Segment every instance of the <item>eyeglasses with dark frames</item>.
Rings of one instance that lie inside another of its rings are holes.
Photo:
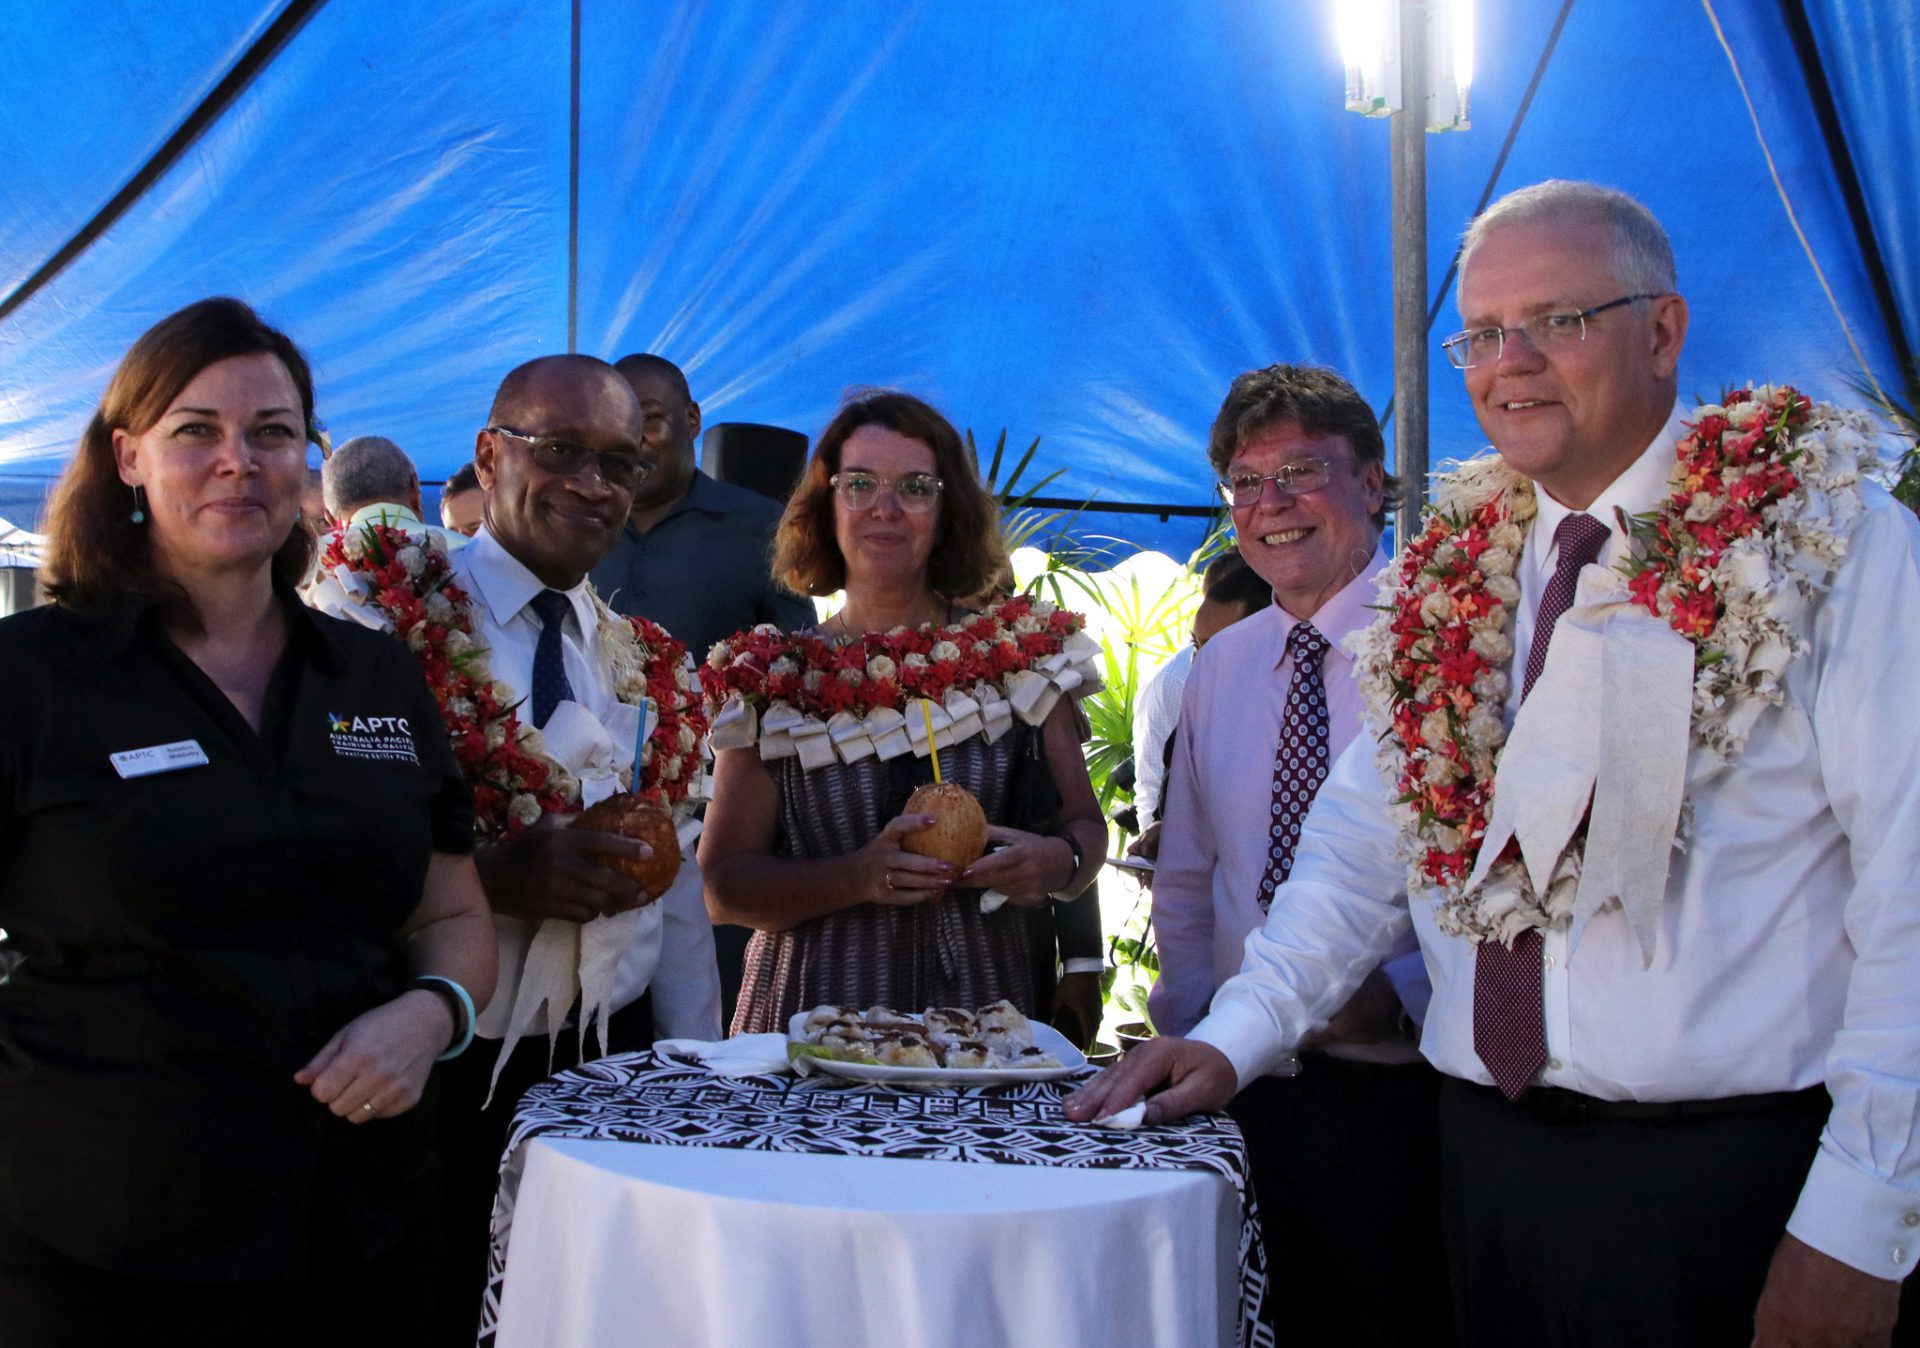
[[[561,476],[570,476],[583,472],[590,462],[596,464],[603,480],[610,486],[628,490],[638,486],[651,472],[653,465],[637,453],[627,450],[598,451],[577,442],[560,438],[527,434],[503,425],[486,427],[488,432],[527,444],[534,463],[545,471]]]

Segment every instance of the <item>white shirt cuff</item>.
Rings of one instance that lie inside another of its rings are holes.
[[[1105,965],[1101,957],[1075,957],[1063,960],[1061,968],[1062,975],[1089,973],[1099,974],[1104,971]]]
[[[1822,1142],[1786,1231],[1806,1244],[1869,1275],[1888,1280],[1901,1280],[1913,1271],[1920,1256],[1920,1193],[1893,1187],[1839,1157]]]
[[[1210,1045],[1224,1054],[1235,1069],[1239,1089],[1261,1076],[1273,1074],[1292,1056],[1290,1046],[1283,1045],[1271,1020],[1246,1006],[1230,1002],[1223,1004],[1217,996],[1211,1009],[1186,1037]]]

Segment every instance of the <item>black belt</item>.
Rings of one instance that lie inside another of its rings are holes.
[[[1535,1120],[1553,1123],[1576,1123],[1594,1121],[1665,1121],[1740,1113],[1830,1105],[1825,1086],[1821,1085],[1799,1090],[1682,1101],[1643,1102],[1605,1100],[1557,1087],[1538,1086],[1527,1089],[1510,1107]],[[1459,1080],[1458,1085],[1506,1104],[1506,1098],[1497,1088]]]
[[[1384,1062],[1342,1057],[1317,1050],[1303,1050],[1296,1055],[1302,1072],[1324,1073],[1330,1071],[1358,1075],[1373,1075],[1405,1072],[1410,1069],[1433,1070],[1427,1060],[1420,1058],[1399,1062]]]

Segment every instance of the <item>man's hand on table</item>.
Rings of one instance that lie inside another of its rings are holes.
[[[646,905],[654,899],[635,879],[606,863],[623,859],[643,860],[652,857],[652,848],[642,842],[612,834],[554,825],[550,816],[515,840],[484,845],[476,852],[476,862],[490,906],[498,913],[537,922],[548,917],[580,922]]]
[[[1146,1101],[1145,1124],[1168,1123],[1192,1113],[1222,1109],[1238,1090],[1237,1074],[1223,1052],[1203,1042],[1172,1037],[1157,1037],[1127,1052],[1122,1061],[1067,1097],[1062,1108],[1069,1121],[1084,1122],[1120,1112],[1165,1083],[1166,1088]]]
[[[1776,1249],[1755,1315],[1754,1348],[1884,1348],[1890,1344],[1899,1308],[1900,1282],[1870,1276],[1805,1244],[1787,1234]]]

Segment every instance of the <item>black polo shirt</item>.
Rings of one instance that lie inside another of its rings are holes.
[[[431,1197],[433,1172],[427,1111],[353,1127],[337,1120],[291,1077],[349,1019],[396,995],[406,976],[397,930],[420,901],[430,853],[472,850],[472,805],[429,691],[412,657],[389,636],[316,614],[283,595],[291,633],[257,735],[218,688],[165,636],[153,607],[130,603],[102,621],[47,607],[0,621],[0,924],[25,962],[0,990],[0,1209],[25,1232],[81,1261],[133,1274],[194,1279],[274,1279],[307,1273],[314,1232],[345,1232],[368,1256],[394,1243]]]

